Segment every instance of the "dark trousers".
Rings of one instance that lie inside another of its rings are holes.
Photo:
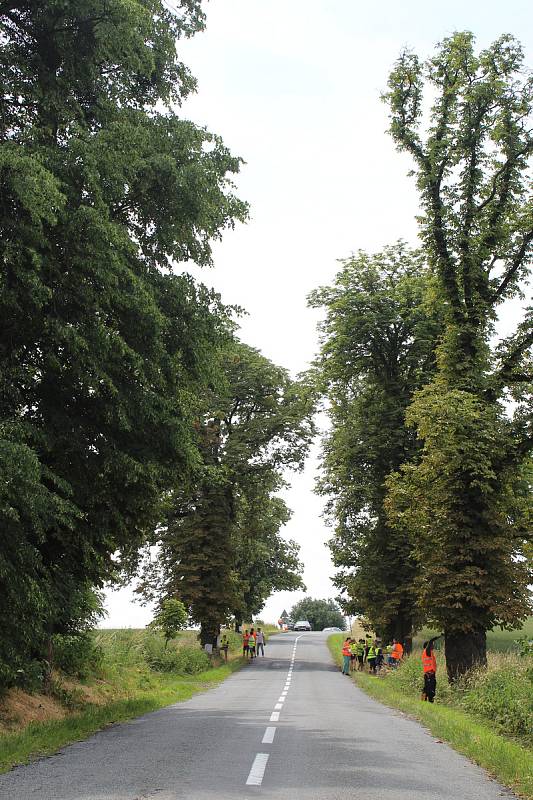
[[[264,645],[262,642],[258,642],[257,645],[257,654],[258,656],[261,650],[261,655],[264,656]]]
[[[432,703],[434,699],[436,692],[436,676],[434,672],[425,672],[424,675],[424,687],[423,691],[424,699]]]

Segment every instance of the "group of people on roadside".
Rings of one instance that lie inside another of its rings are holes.
[[[401,662],[404,656],[404,648],[401,642],[394,638],[391,645],[384,646],[377,640],[367,636],[365,640],[361,637],[358,641],[348,636],[345,640],[342,647],[343,664],[342,669],[343,674],[348,675],[355,670],[363,671],[367,663],[370,674],[377,674],[385,662],[392,668],[396,668]],[[437,664],[434,649],[434,642],[441,637],[437,636],[424,643],[421,658],[424,677],[424,683],[421,700],[433,703],[436,692],[436,678]]]
[[[367,664],[371,674],[376,674],[385,662],[392,667],[396,667],[400,662],[404,654],[403,644],[394,638],[391,645],[384,646],[376,639],[369,637],[357,640],[347,636],[342,647],[343,663],[342,673],[348,675],[356,669],[362,672]]]
[[[244,630],[242,634],[243,652],[243,657],[253,659],[261,653],[264,658],[264,648],[266,643],[265,636],[260,627],[256,630],[252,627],[250,631]]]

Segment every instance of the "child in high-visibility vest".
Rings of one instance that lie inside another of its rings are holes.
[[[250,657],[251,659],[255,658],[256,650],[256,634],[254,629],[253,627],[250,631],[249,642],[249,649]]]
[[[378,646],[377,648],[377,643],[373,643],[368,647],[366,659],[369,666],[369,670],[371,674],[376,674],[376,665]]]
[[[219,646],[219,650],[224,654],[225,661],[229,660],[228,659],[228,654],[229,642],[226,634],[223,634],[221,638]]]

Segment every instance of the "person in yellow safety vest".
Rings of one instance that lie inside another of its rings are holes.
[[[358,670],[361,671],[364,669],[365,649],[365,644],[364,639],[360,638],[356,644],[356,648],[357,662]]]
[[[369,666],[370,673],[375,674],[376,672],[377,647],[373,642],[368,648],[367,655],[367,662]]]
[[[342,650],[343,662],[342,673],[346,675],[350,675],[350,667],[351,651],[350,647],[351,643],[351,638],[347,636],[343,644]]]
[[[250,631],[249,642],[249,646],[250,658],[254,660],[256,653],[256,634],[253,626]]]
[[[355,667],[357,654],[357,644],[355,639],[350,639],[350,671],[353,672]]]

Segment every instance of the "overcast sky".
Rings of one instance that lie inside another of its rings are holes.
[[[243,306],[249,314],[242,322],[241,338],[296,374],[306,368],[317,350],[317,312],[306,308],[306,297],[313,288],[331,282],[338,266],[336,261],[359,249],[374,251],[400,238],[417,245],[418,200],[407,156],[396,152],[387,130],[387,109],[380,100],[391,67],[405,45],[427,57],[439,40],[457,30],[473,30],[481,48],[508,31],[521,39],[530,66],[533,47],[533,4],[528,0],[446,0],[383,0],[379,4],[352,0],[213,0],[206,4],[207,31],[180,45],[180,56],[198,78],[198,93],[181,109],[184,116],[222,136],[228,147],[246,161],[237,180],[239,195],[251,204],[250,223],[226,234],[214,248],[214,269],[200,271],[200,280],[220,291],[225,302]],[[284,534],[299,541],[308,593],[318,598],[336,595],[330,579],[333,570],[325,543],[330,533],[321,519],[322,501],[313,494],[318,452],[316,448],[303,474],[292,476],[286,499],[294,514]],[[149,611],[132,602],[130,590],[108,593],[106,627],[144,626],[150,619]],[[304,594],[280,593],[270,598],[261,617],[270,622]]]

